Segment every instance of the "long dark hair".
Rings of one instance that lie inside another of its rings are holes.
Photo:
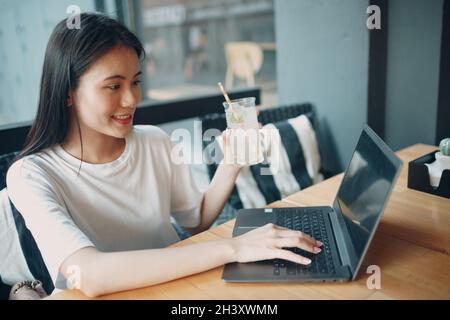
[[[37,113],[27,137],[23,150],[19,153],[14,162],[28,155],[34,154],[44,149],[63,142],[68,132],[70,116],[67,100],[70,91],[76,89],[79,79],[98,58],[117,45],[123,45],[134,49],[140,59],[145,55],[142,44],[136,36],[122,24],[115,20],[104,15],[93,13],[81,13],[80,18],[80,29],[68,29],[65,19],[58,23],[51,34],[46,50],[40,87],[40,92]]]

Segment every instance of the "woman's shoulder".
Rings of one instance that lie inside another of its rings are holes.
[[[167,135],[162,129],[156,126],[152,125],[134,125],[133,128],[133,130],[135,134],[148,135]]]
[[[170,140],[170,139],[166,132],[165,132],[160,128],[156,126],[150,125],[135,125],[133,129],[133,134],[135,139],[138,140],[143,140],[147,142],[149,140],[153,142],[164,142],[164,143]]]
[[[36,154],[31,154],[13,162],[8,169],[6,175],[7,181],[9,181],[36,175],[41,175],[45,173],[44,167],[41,162],[42,162],[42,156],[41,152]]]
[[[50,149],[48,148],[44,150],[34,154],[30,154],[13,162],[8,168],[6,176],[6,180],[12,181],[13,180],[27,178],[40,178],[48,176],[48,168],[53,166],[52,158],[49,153]]]
[[[45,185],[45,173],[43,168],[36,163],[35,159],[31,155],[20,159],[11,164],[6,173],[6,177],[5,181],[8,192],[11,195],[23,193],[24,187],[29,187],[36,184]]]

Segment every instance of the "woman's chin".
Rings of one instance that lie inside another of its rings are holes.
[[[118,126],[113,126],[104,134],[117,138],[125,138],[132,130],[133,126],[131,125],[127,126],[123,126],[117,127]]]
[[[121,129],[117,131],[120,136],[120,138],[124,138],[126,136],[132,131],[132,127],[133,127],[131,124],[130,126],[123,128],[119,128]]]

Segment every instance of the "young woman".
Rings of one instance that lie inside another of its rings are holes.
[[[81,29],[68,29],[64,20],[56,26],[50,38],[45,56],[37,115],[34,121],[24,149],[7,173],[7,185],[10,199],[22,214],[37,243],[56,288],[65,288],[66,281],[77,269],[79,277],[77,285],[87,295],[92,297],[104,294],[156,284],[207,270],[231,262],[246,262],[276,258],[286,259],[301,264],[309,264],[309,260],[282,248],[298,247],[317,254],[321,243],[299,232],[286,229],[270,224],[232,239],[219,240],[173,248],[165,247],[179,240],[170,222],[171,215],[183,226],[193,233],[205,230],[215,221],[231,192],[240,168],[234,165],[220,164],[206,193],[199,192],[186,165],[175,165],[170,158],[172,145],[168,136],[156,126],[132,126],[133,116],[141,96],[139,60],[143,53],[141,42],[125,27],[116,21],[102,15],[83,13],[81,17]]]

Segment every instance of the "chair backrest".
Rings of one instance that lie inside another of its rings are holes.
[[[262,65],[263,59],[263,53],[261,47],[254,43],[250,42],[230,42],[225,45],[225,52],[227,63],[232,65],[234,69],[234,73],[239,77],[244,78],[246,77],[248,72],[255,74],[259,71]]]
[[[10,291],[11,290],[11,286],[9,286],[3,283],[0,275],[0,300],[8,300]]]
[[[1,190],[6,187],[6,174],[9,167],[9,166],[18,153],[19,152],[11,152],[11,153],[0,155],[0,190]]]
[[[54,286],[39,249],[30,231],[26,226],[24,219],[20,213],[9,199],[10,212],[8,213],[12,216],[9,218],[13,221],[16,229],[10,232],[17,235],[12,239],[8,239],[8,241],[19,241],[19,245],[13,245],[9,243],[9,248],[19,248],[22,252],[9,253],[9,257],[17,257],[22,254],[25,262],[26,266],[18,269],[22,269],[27,268],[35,279],[41,280],[47,293],[52,293]],[[10,165],[18,153],[17,151],[0,156],[0,190],[3,190],[6,186],[6,173]],[[0,259],[3,263],[8,260],[1,256]],[[6,226],[1,224],[0,224],[0,229]],[[0,243],[0,245],[8,245],[5,243]],[[20,261],[15,261],[12,263],[20,263]],[[26,281],[31,279],[22,279]],[[1,298],[7,298],[3,295]],[[1,214],[9,214],[5,212]],[[0,273],[0,280],[2,275]]]
[[[226,82],[226,86],[230,89],[233,85],[234,75],[241,79],[246,80],[246,84],[251,87],[255,85],[255,76],[261,68],[263,63],[263,53],[262,49],[258,44],[250,42],[230,42],[225,45],[225,54],[227,63]]]

